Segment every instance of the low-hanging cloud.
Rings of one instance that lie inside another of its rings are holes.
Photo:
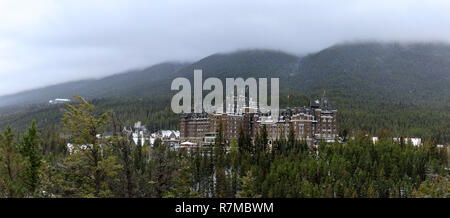
[[[89,0],[42,0],[16,1],[0,0],[0,84],[0,95],[62,82],[87,78],[100,77],[134,68],[141,68],[160,62],[169,60],[192,61],[213,53],[230,51],[245,48],[259,48],[278,49],[297,54],[317,51],[333,44],[345,41],[371,39],[380,40],[413,41],[450,41],[450,3],[444,0],[402,1],[381,0],[371,1],[337,1],[333,0],[321,1],[244,1],[236,0],[212,1],[208,0],[188,1],[165,0],[161,1]]]

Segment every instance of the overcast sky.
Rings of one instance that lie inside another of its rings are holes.
[[[326,1],[267,1],[257,0],[253,1],[233,0],[215,1],[209,0],[189,1],[185,0],[171,1],[107,0],[103,1],[89,0],[0,0],[0,95],[8,94],[20,91],[78,79],[100,77],[131,69],[146,67],[159,62],[175,60],[192,61],[217,52],[224,52],[248,48],[261,48],[278,49],[297,54],[314,52],[339,42],[357,40],[435,41],[434,40],[450,42],[450,1],[438,0],[409,1],[391,0],[359,1],[330,0]]]

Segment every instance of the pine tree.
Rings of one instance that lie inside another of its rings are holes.
[[[238,143],[239,151],[240,154],[248,153],[249,152],[249,148],[246,145],[246,141],[245,143],[246,137],[246,136],[243,129],[242,125],[241,124],[239,131]]]
[[[234,197],[239,185],[239,181],[240,159],[239,149],[238,146],[239,146],[235,139],[236,138],[233,138],[230,143],[230,152],[228,157],[229,157],[231,165],[230,166],[230,175],[228,176],[230,181],[231,181],[231,190],[228,192],[231,192],[227,195],[230,197]]]
[[[143,146],[142,145],[141,137],[138,133],[138,139],[137,143],[134,148],[134,166],[136,170],[140,173],[143,171],[144,163],[142,149]]]
[[[375,188],[374,190],[373,184],[370,184],[368,189],[367,192],[367,197],[370,198],[376,198],[378,197],[378,193],[377,195]]]
[[[294,149],[296,148],[296,143],[295,134],[294,130],[293,125],[290,125],[289,133],[288,138],[288,147],[287,149],[289,153]]]
[[[170,152],[168,148],[162,144],[162,139],[157,138],[154,143],[154,147],[152,151],[152,161],[154,166],[150,184],[152,187],[152,192],[148,194],[152,197],[168,197],[166,191],[170,189],[173,184],[174,177],[174,173],[173,169],[175,168],[174,163],[174,157],[170,156]]]
[[[250,169],[245,176],[241,178],[241,191],[238,193],[236,197],[241,198],[260,198],[261,196],[262,195],[258,194],[256,184],[256,179],[253,175],[252,171]]]
[[[261,140],[262,152],[265,153],[267,152],[268,140],[268,135],[266,125],[263,125],[263,127],[261,135]]]
[[[8,125],[3,137],[0,133],[0,196],[5,197],[12,198],[23,197],[24,193],[24,188],[22,182],[20,178],[23,171],[23,161],[19,152],[17,146],[14,142],[14,135],[12,131],[10,126]]]
[[[223,126],[221,121],[217,130],[214,148],[214,163],[215,175],[216,179],[215,186],[216,188],[215,197],[225,197],[225,195],[227,191],[227,182],[226,175],[225,170],[226,172],[225,157],[225,140],[223,134]]]
[[[237,155],[240,149],[238,143],[237,143],[235,138],[232,138],[231,142],[230,143],[230,155],[232,156]]]
[[[74,188],[79,190],[76,194],[85,195],[91,197],[102,197],[111,195],[111,191],[108,183],[114,183],[115,178],[123,167],[118,162],[116,156],[111,155],[111,147],[103,145],[102,139],[97,136],[101,134],[102,127],[103,129],[108,122],[109,112],[104,113],[96,119],[94,111],[95,107],[79,96],[75,95],[74,97],[80,103],[75,106],[70,104],[66,104],[67,110],[64,114],[63,121],[64,126],[70,135],[70,139],[74,147],[74,153],[64,160],[68,170],[76,169],[76,166],[81,166],[84,170],[77,170],[73,172],[69,171],[68,176],[74,184]]]
[[[119,135],[111,137],[110,141],[112,145],[117,151],[117,155],[123,167],[123,189],[121,195],[127,197],[131,197],[135,196],[135,188],[136,184],[135,177],[135,173],[133,169],[133,166],[131,154],[132,140],[119,134]]]
[[[23,140],[21,148],[21,152],[27,162],[26,166],[27,166],[24,172],[23,179],[27,189],[29,195],[33,195],[37,188],[39,184],[39,173],[42,162],[42,157],[40,144],[41,142],[37,130],[36,126],[36,122],[33,120],[30,128],[29,128],[27,133],[23,136]]]

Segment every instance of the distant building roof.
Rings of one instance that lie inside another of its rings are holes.
[[[157,132],[150,134],[154,137],[171,138],[179,138],[180,136],[180,131],[176,130],[161,130]]]
[[[131,134],[133,135],[133,140],[136,145],[138,145],[139,137],[140,135],[141,145],[142,147],[145,143],[145,137],[141,134],[135,133]]]
[[[72,101],[69,99],[55,98],[57,99],[49,100],[50,105],[51,104],[56,104],[70,102]]]

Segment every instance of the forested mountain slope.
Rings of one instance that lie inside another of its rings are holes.
[[[431,43],[422,43],[410,44],[368,42],[364,43],[340,44],[310,55],[302,59],[298,73],[295,77],[296,83],[301,85],[296,86],[297,90],[307,92],[311,90],[327,89],[343,97],[372,99],[402,102],[427,103],[445,101],[450,102],[450,46],[445,44]]]
[[[25,108],[20,107],[5,113],[5,109],[0,109],[0,128],[8,124],[16,125],[29,123],[33,117],[39,120],[47,120],[44,125],[51,125],[58,121],[56,114],[62,113],[56,107],[46,105],[48,99],[59,97],[69,97],[76,93],[95,101],[101,110],[111,109],[119,111],[124,120],[131,122],[141,120],[146,124],[155,128],[177,128],[177,116],[170,112],[170,99],[176,91],[170,91],[170,85],[175,77],[185,77],[193,80],[193,69],[203,69],[203,80],[209,77],[217,77],[223,79],[227,77],[270,77],[280,77],[281,103],[283,107],[290,106],[307,105],[309,99],[319,97],[325,90],[340,112],[340,130],[354,130],[363,129],[373,134],[380,128],[388,129],[394,135],[400,135],[431,138],[441,142],[449,140],[450,118],[450,46],[446,44],[432,43],[393,43],[359,42],[339,44],[306,56],[300,57],[279,51],[265,50],[243,50],[230,53],[220,53],[211,55],[191,64],[167,63],[153,66],[141,71],[133,71],[96,80],[89,80],[54,86],[9,96],[0,97],[0,105],[9,105],[21,103],[36,103]],[[288,103],[287,98],[288,92],[291,97]]]
[[[75,92],[76,93],[86,98],[92,99],[102,97],[120,97],[140,94],[141,95],[145,95],[145,91],[152,90],[147,84],[166,78],[166,75],[176,71],[187,65],[186,63],[179,63],[170,62],[154,65],[142,70],[135,70],[110,76],[104,78],[98,79],[83,80],[75,82],[70,82],[46,87],[22,92],[15,94],[4,96],[0,96],[0,107],[19,105],[24,105],[47,102],[51,99],[58,98],[71,98]]]

